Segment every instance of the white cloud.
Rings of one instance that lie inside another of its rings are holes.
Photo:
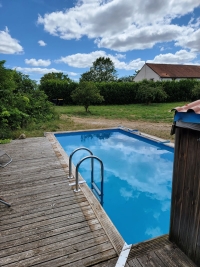
[[[18,54],[23,52],[23,48],[19,43],[19,41],[11,37],[11,36],[7,27],[6,27],[5,31],[0,31],[0,53],[5,54]]]
[[[165,25],[165,27],[159,26],[161,25],[156,25],[144,26],[140,28],[137,28],[134,24],[127,29],[123,31],[123,32],[116,35],[108,36],[96,40],[96,43],[99,48],[104,47],[112,49],[117,51],[124,52],[129,50],[138,49],[143,49],[152,48],[156,43],[167,42],[171,41],[178,38],[184,29],[179,26],[175,25]]]
[[[48,59],[49,60],[44,60],[40,59],[38,60],[31,58],[33,59],[25,59],[25,63],[32,66],[39,66],[46,67],[50,65],[51,63],[52,62]]]
[[[13,69],[16,69],[18,71],[30,74],[42,74],[42,75],[47,73],[56,72],[62,72],[64,73],[65,71],[54,69],[56,68],[49,68],[51,69],[47,68],[28,68],[16,67]]]
[[[124,58],[125,60],[126,56],[125,54],[120,54],[116,53],[115,56],[116,58],[120,59]]]
[[[101,57],[105,57],[106,55],[107,54],[103,51],[97,51],[87,54],[79,53],[64,57],[62,57],[54,62],[59,63],[65,63],[69,65],[70,66],[80,68],[84,68],[91,67],[93,62],[98,58]]]
[[[178,39],[177,37],[177,42],[175,44],[176,46],[180,46],[186,48],[192,49],[194,51],[200,52],[200,29],[196,30],[191,30],[193,31],[189,33],[191,34],[185,34],[181,35]]]
[[[191,63],[197,56],[197,54],[195,52],[183,50],[179,50],[181,51],[177,51],[175,54],[169,53],[157,55],[153,60],[148,60],[148,62],[158,63],[179,64],[184,64]]]
[[[1,9],[2,5],[0,2],[0,7]]]
[[[128,63],[119,60],[119,58],[120,58],[118,54],[114,56],[110,54],[108,54],[104,51],[100,50],[99,51],[95,51],[87,54],[79,53],[64,57],[62,57],[54,62],[59,63],[64,63],[69,65],[70,66],[78,68],[88,68],[92,66],[92,64],[97,58],[102,57],[108,57],[112,60],[114,64],[116,69],[132,70],[139,69],[144,65],[145,61],[143,61],[139,58],[131,61]],[[125,55],[122,56],[125,57]]]
[[[172,19],[180,17],[193,11],[196,7],[200,6],[199,0],[175,0],[165,1],[161,0],[149,1],[134,0],[134,5],[132,0],[112,0],[108,1],[98,0],[83,0],[77,2],[75,7],[61,11],[49,13],[38,17],[38,24],[42,24],[45,30],[51,34],[67,40],[74,39],[79,39],[84,36],[94,39],[99,48],[102,47],[111,49],[122,52],[134,49],[141,49],[152,48],[157,42],[163,42],[176,41],[178,45],[185,45],[184,47],[199,49],[198,45],[199,35],[198,30],[199,20],[190,20],[187,26],[179,26],[172,23]],[[181,36],[187,37],[190,41],[190,34],[194,42],[186,42],[181,40]]]
[[[77,76],[78,74],[79,73],[72,72],[68,72],[69,75],[73,76]]]
[[[47,45],[43,40],[39,40],[38,43],[40,46],[46,46]]]

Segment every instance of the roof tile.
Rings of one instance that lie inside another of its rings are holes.
[[[166,64],[159,64],[151,63],[147,63],[145,64],[149,67],[161,77],[164,78],[200,78],[200,66],[194,65],[184,65]]]
[[[176,110],[178,112],[193,112],[197,114],[200,114],[200,100],[196,100],[198,101],[195,101],[189,104],[187,104],[181,107],[177,107],[172,109],[172,110]]]

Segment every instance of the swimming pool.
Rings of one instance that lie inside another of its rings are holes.
[[[110,130],[102,130],[66,133],[62,134],[54,134],[65,151],[69,155],[79,147],[86,147],[92,151],[94,155],[100,158],[104,164],[104,200],[103,207],[106,212],[124,239],[128,244],[134,244],[169,232],[170,202],[171,204],[171,188],[173,161],[173,148],[167,146],[121,129],[114,129]],[[91,177],[91,170],[90,159],[81,164],[79,171],[90,187]],[[73,157],[73,162],[75,165],[84,157],[89,155],[87,151],[79,150]],[[100,166],[96,161],[94,167],[95,181],[100,182]]]

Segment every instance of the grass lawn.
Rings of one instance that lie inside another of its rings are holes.
[[[186,104],[186,102],[177,102],[175,103],[156,103],[149,105],[139,104],[125,105],[91,106],[89,108],[90,113],[86,113],[82,106],[59,106],[55,107],[58,114],[65,114],[69,116],[82,117],[95,118],[117,119],[136,120],[152,122],[165,122],[170,123],[173,121],[174,113],[170,111],[175,107],[182,106]]]
[[[94,118],[92,119],[98,118],[109,119],[113,120],[118,119],[122,120],[150,122],[163,123],[173,123],[174,112],[170,112],[172,108],[185,105],[187,102],[179,102],[177,103],[162,103],[147,105],[140,104],[124,105],[102,106],[90,106],[89,108],[90,112],[86,113],[83,106],[55,106],[55,110],[58,118],[53,121],[47,122],[43,122],[29,125],[27,128],[14,131],[13,134],[13,139],[18,138],[21,133],[25,133],[27,137],[32,137],[43,136],[45,132],[65,131],[74,130],[91,129],[92,126],[87,126],[89,125],[81,123],[76,123],[69,117]],[[101,126],[95,125],[95,128],[101,128]],[[60,116],[64,114],[68,116]]]

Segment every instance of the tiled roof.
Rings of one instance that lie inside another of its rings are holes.
[[[159,64],[151,63],[147,63],[145,64],[149,67],[161,77],[164,78],[200,78],[200,66],[194,65],[184,65],[166,64]]]
[[[197,114],[200,114],[200,100],[196,100],[198,101],[195,101],[191,103],[181,107],[177,107],[171,110],[176,110],[178,112],[193,112]]]

